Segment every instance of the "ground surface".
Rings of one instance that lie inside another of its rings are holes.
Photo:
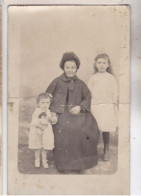
[[[19,145],[18,158],[18,168],[21,173],[26,174],[60,174],[56,169],[54,164],[53,161],[53,154],[49,153],[50,168],[48,169],[44,169],[43,167],[39,168],[35,168],[34,165],[34,151],[28,149],[28,135],[31,119],[32,114],[35,108],[36,103],[35,98],[30,98],[26,99],[21,99],[20,101],[19,116],[19,130],[18,141]],[[105,174],[111,174],[115,173],[117,169],[118,151],[118,133],[111,133],[110,136],[110,157],[109,161],[105,162],[102,160],[103,148],[103,143],[101,135],[100,138],[98,148],[99,160],[98,165],[92,168],[85,171],[84,170],[84,174],[100,174],[98,175]]]
[[[28,174],[60,174],[56,169],[54,164],[53,161],[53,156],[51,152],[49,155],[49,163],[50,167],[49,169],[45,169],[41,166],[40,168],[35,168],[34,165],[34,151],[28,149],[28,147],[29,146],[21,144],[23,145],[19,145],[19,156],[18,162],[19,170],[21,173]],[[117,148],[113,146],[111,146],[110,151],[110,160],[106,162],[102,160],[102,157],[103,149],[101,145],[100,144],[98,148],[99,156],[99,160],[98,165],[94,167],[83,172],[83,174],[111,174],[116,172],[117,168]],[[73,172],[72,174],[74,174]]]

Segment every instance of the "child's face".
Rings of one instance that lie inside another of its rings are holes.
[[[77,67],[74,61],[67,61],[66,63],[65,61],[64,67],[64,71],[67,77],[72,77],[76,74],[77,68]]]
[[[49,108],[50,104],[50,99],[48,98],[43,98],[45,99],[40,99],[39,103],[39,107],[44,111],[45,111]]]
[[[102,73],[106,72],[107,68],[109,67],[108,60],[104,58],[99,58],[98,60],[97,58],[96,66],[98,70],[98,72]]]

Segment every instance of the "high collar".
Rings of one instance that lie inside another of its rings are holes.
[[[70,82],[70,80],[74,80],[74,81],[78,79],[78,77],[76,75],[72,77],[69,78],[69,76],[68,78],[64,72],[61,76],[62,80],[66,82]]]

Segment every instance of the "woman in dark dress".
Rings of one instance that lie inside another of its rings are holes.
[[[73,52],[69,52],[64,54],[60,63],[60,66],[64,72],[62,75],[53,80],[49,86],[46,91],[47,92],[53,95],[53,101],[50,108],[52,112],[56,112],[58,115],[58,123],[53,127],[54,131],[55,143],[54,157],[56,168],[61,171],[77,170],[81,170],[93,167],[95,165],[98,163],[97,147],[99,136],[99,132],[98,127],[96,121],[90,112],[90,105],[91,97],[88,88],[85,83],[76,76],[76,73],[80,66],[80,62],[77,56]]]

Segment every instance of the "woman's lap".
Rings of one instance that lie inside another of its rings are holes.
[[[74,117],[64,114],[60,114],[58,118],[58,122],[54,127],[55,142],[55,146],[54,155],[57,168],[64,169],[83,169],[91,167],[96,164],[97,164],[97,145],[99,136],[99,132],[97,128],[97,125],[94,119],[89,112],[80,116]]]

